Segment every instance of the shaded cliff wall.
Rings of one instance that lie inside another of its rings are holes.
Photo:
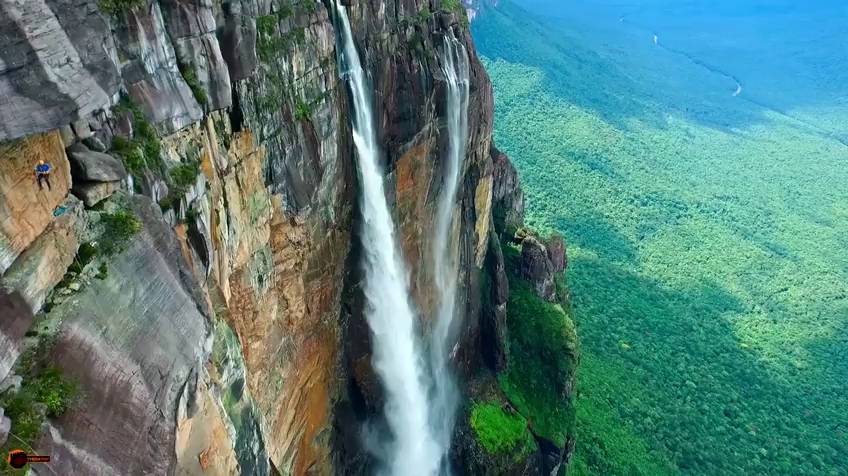
[[[349,101],[337,67],[333,18],[325,4],[310,0],[140,0],[134,1],[40,0],[0,4],[0,38],[5,46],[0,65],[0,272],[3,286],[20,291],[36,317],[1,322],[0,381],[25,349],[46,349],[39,358],[79,383],[83,398],[61,416],[49,418],[33,447],[57,456],[53,468],[62,474],[178,473],[331,474],[356,467],[338,456],[362,448],[338,425],[361,420],[379,406],[379,391],[371,371],[367,328],[358,303],[359,262],[356,252],[356,182],[348,119]],[[462,11],[423,0],[367,0],[351,6],[352,28],[373,82],[392,204],[422,318],[430,315],[434,303],[428,241],[442,180],[442,158],[446,151],[444,83],[437,54],[447,29],[454,30],[472,56],[469,148],[457,201],[456,242],[461,258],[461,302],[467,319],[457,362],[466,374],[479,366],[480,275],[489,241],[493,182],[491,153],[492,99],[490,84],[475,54]],[[117,216],[139,225],[120,245],[106,252]],[[39,189],[31,172],[38,157],[54,166],[50,189]]]

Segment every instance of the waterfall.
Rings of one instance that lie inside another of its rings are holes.
[[[457,286],[457,242],[453,238],[455,204],[462,166],[465,157],[468,132],[469,64],[467,53],[464,46],[455,36],[452,30],[445,37],[445,43],[441,55],[441,66],[447,85],[446,117],[448,137],[448,151],[445,162],[444,177],[436,214],[435,233],[432,250],[433,268],[438,306],[430,344],[430,363],[433,374],[433,385],[431,401],[431,422],[438,445],[443,451],[443,469],[447,470],[447,455],[453,430],[459,395],[453,372],[449,367],[450,355],[455,344],[457,324],[462,319],[457,316],[456,296]]]
[[[353,101],[352,128],[357,153],[363,225],[361,230],[364,258],[366,317],[372,333],[373,362],[375,370],[385,389],[385,417],[391,433],[390,440],[382,447],[379,456],[386,465],[385,471],[392,475],[416,475],[429,476],[437,474],[441,452],[432,434],[429,419],[427,385],[416,332],[416,318],[409,300],[409,288],[406,268],[395,239],[395,231],[384,192],[383,175],[379,161],[381,153],[377,141],[369,88],[353,39],[346,8],[337,4],[343,47],[342,55]]]

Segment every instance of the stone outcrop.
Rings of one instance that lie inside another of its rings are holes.
[[[11,428],[11,419],[4,415],[4,410],[0,407],[0,445],[5,444],[8,438],[9,432]]]
[[[0,44],[5,45],[0,54],[0,95],[3,99],[3,106],[0,110],[0,141],[12,139],[61,127],[91,115],[95,111],[109,106],[112,98],[119,90],[119,76],[112,59],[115,55],[114,44],[107,20],[96,8],[96,0],[32,0],[28,1],[4,1],[0,7]]]
[[[556,288],[554,278],[555,269],[548,256],[548,251],[542,241],[533,235],[529,235],[522,240],[521,247],[520,275],[525,279],[531,283],[537,295],[547,301],[553,302],[556,298]]]
[[[494,170],[493,209],[493,215],[497,228],[508,234],[512,233],[524,222],[524,198],[517,172],[507,156],[492,146],[491,152]]]

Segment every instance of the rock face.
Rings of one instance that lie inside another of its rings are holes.
[[[491,152],[494,170],[493,174],[495,186],[493,190],[493,216],[496,222],[496,226],[510,234],[524,222],[524,198],[517,172],[507,156],[492,146]]]
[[[363,315],[358,235],[357,182],[348,93],[337,64],[336,29],[326,3],[309,0],[145,0],[137,7],[103,11],[96,0],[40,0],[0,5],[0,36],[9,47],[0,52],[0,92],[8,100],[0,112],[0,142],[0,174],[0,276],[5,286],[20,290],[29,308],[57,327],[47,359],[80,384],[85,400],[48,424],[35,449],[54,456],[56,474],[361,474],[369,471],[370,458],[361,443],[360,424],[381,410],[382,391],[370,366],[370,334]],[[506,364],[506,309],[508,285],[496,234],[504,222],[521,224],[524,198],[509,160],[492,147],[492,88],[476,54],[462,13],[424,0],[365,0],[349,5],[353,33],[372,81],[380,140],[384,145],[387,194],[411,277],[413,297],[425,330],[434,307],[431,237],[447,151],[445,85],[439,54],[450,30],[465,46],[470,58],[469,136],[456,204],[453,243],[459,258],[459,297],[463,324],[454,364],[469,378],[488,366],[501,371]],[[0,372],[9,373],[33,316],[0,321]],[[528,259],[528,272],[542,281],[560,265],[559,248],[539,243]],[[94,249],[125,233],[126,245],[72,266],[77,249]],[[39,157],[53,164],[52,189],[38,190],[32,170]],[[145,162],[121,164],[117,137]],[[55,289],[71,267],[74,281]],[[140,230],[132,231],[130,216],[139,219]]]
[[[0,283],[9,288],[19,291],[24,297],[34,312],[40,310],[48,294],[62,279],[66,271],[73,261],[80,243],[79,238],[84,226],[83,222],[82,203],[70,196],[62,206],[65,210],[47,228],[18,258],[0,279]]]
[[[483,354],[487,366],[496,371],[502,371],[506,368],[507,350],[507,341],[506,310],[509,293],[509,286],[499,237],[493,226],[490,231],[489,246],[486,261],[486,267],[484,277],[483,311],[481,317],[481,337]]]
[[[0,110],[0,140],[6,140],[61,127],[109,105],[112,97],[118,92],[119,84],[118,72],[113,62],[114,45],[107,21],[97,9],[95,0],[34,0],[30,1],[4,1],[0,7],[0,41],[4,46],[0,58],[0,95],[5,99]]]
[[[180,255],[177,239],[161,218],[161,212],[147,198],[132,200],[132,208],[143,224],[142,230],[128,245],[128,249],[109,262],[108,277],[91,281],[74,298],[54,308],[50,313],[61,321],[61,328],[50,358],[85,388],[85,397],[81,404],[50,425],[37,446],[55,457],[53,468],[58,474],[167,474],[174,471],[176,460],[174,453],[178,402],[184,401],[189,408],[196,406],[197,378],[211,350],[210,327],[193,296],[198,293],[185,278],[189,273]]]
[[[20,353],[20,346],[24,335],[31,325],[33,320],[33,313],[24,298],[19,293],[0,288],[0,314],[3,318],[0,322],[0,389],[15,361]]]
[[[561,235],[554,233],[546,242],[546,248],[548,257],[553,267],[553,272],[558,273],[564,271],[567,267],[567,258],[565,241]]]
[[[53,219],[53,211],[64,200],[71,185],[70,168],[59,133],[55,131],[7,143],[0,144],[0,204],[0,275],[10,266],[17,256],[33,242],[45,229]],[[51,187],[38,188],[33,170],[40,159],[51,165],[53,169],[50,180]]]
[[[530,235],[523,239],[521,243],[521,256],[520,273],[522,277],[530,282],[538,296],[548,301],[553,302],[556,297],[556,289],[554,279],[555,268],[548,256],[548,250],[540,240],[534,236]]]

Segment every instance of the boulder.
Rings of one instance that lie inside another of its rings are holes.
[[[536,237],[532,235],[528,235],[521,243],[521,252],[520,273],[523,278],[530,282],[539,297],[547,301],[552,302],[556,299],[556,290],[554,278],[554,267],[549,258],[545,245]]]
[[[82,140],[88,139],[92,136],[92,132],[87,119],[79,119],[71,124],[73,130],[77,139]]]
[[[23,297],[17,292],[6,289],[0,286],[0,325],[0,381],[4,383],[21,350],[21,343],[34,318],[30,308]]]
[[[127,175],[126,169],[121,161],[108,154],[91,150],[82,143],[76,143],[67,149],[70,160],[72,172],[74,179],[83,181],[104,182],[111,182],[123,180]]]
[[[61,281],[77,252],[82,224],[82,204],[72,196],[61,206],[66,209],[62,214],[55,218],[53,222],[18,258],[7,271],[3,278],[4,286],[19,291],[29,304],[32,311],[38,311],[44,303],[47,296],[54,286]]]
[[[89,182],[75,183],[72,192],[83,201],[86,207],[92,207],[98,203],[109,197],[116,191],[120,189],[121,182],[117,181],[111,182]]]
[[[95,134],[83,140],[83,143],[90,149],[97,152],[107,152],[107,148],[101,137]]]

